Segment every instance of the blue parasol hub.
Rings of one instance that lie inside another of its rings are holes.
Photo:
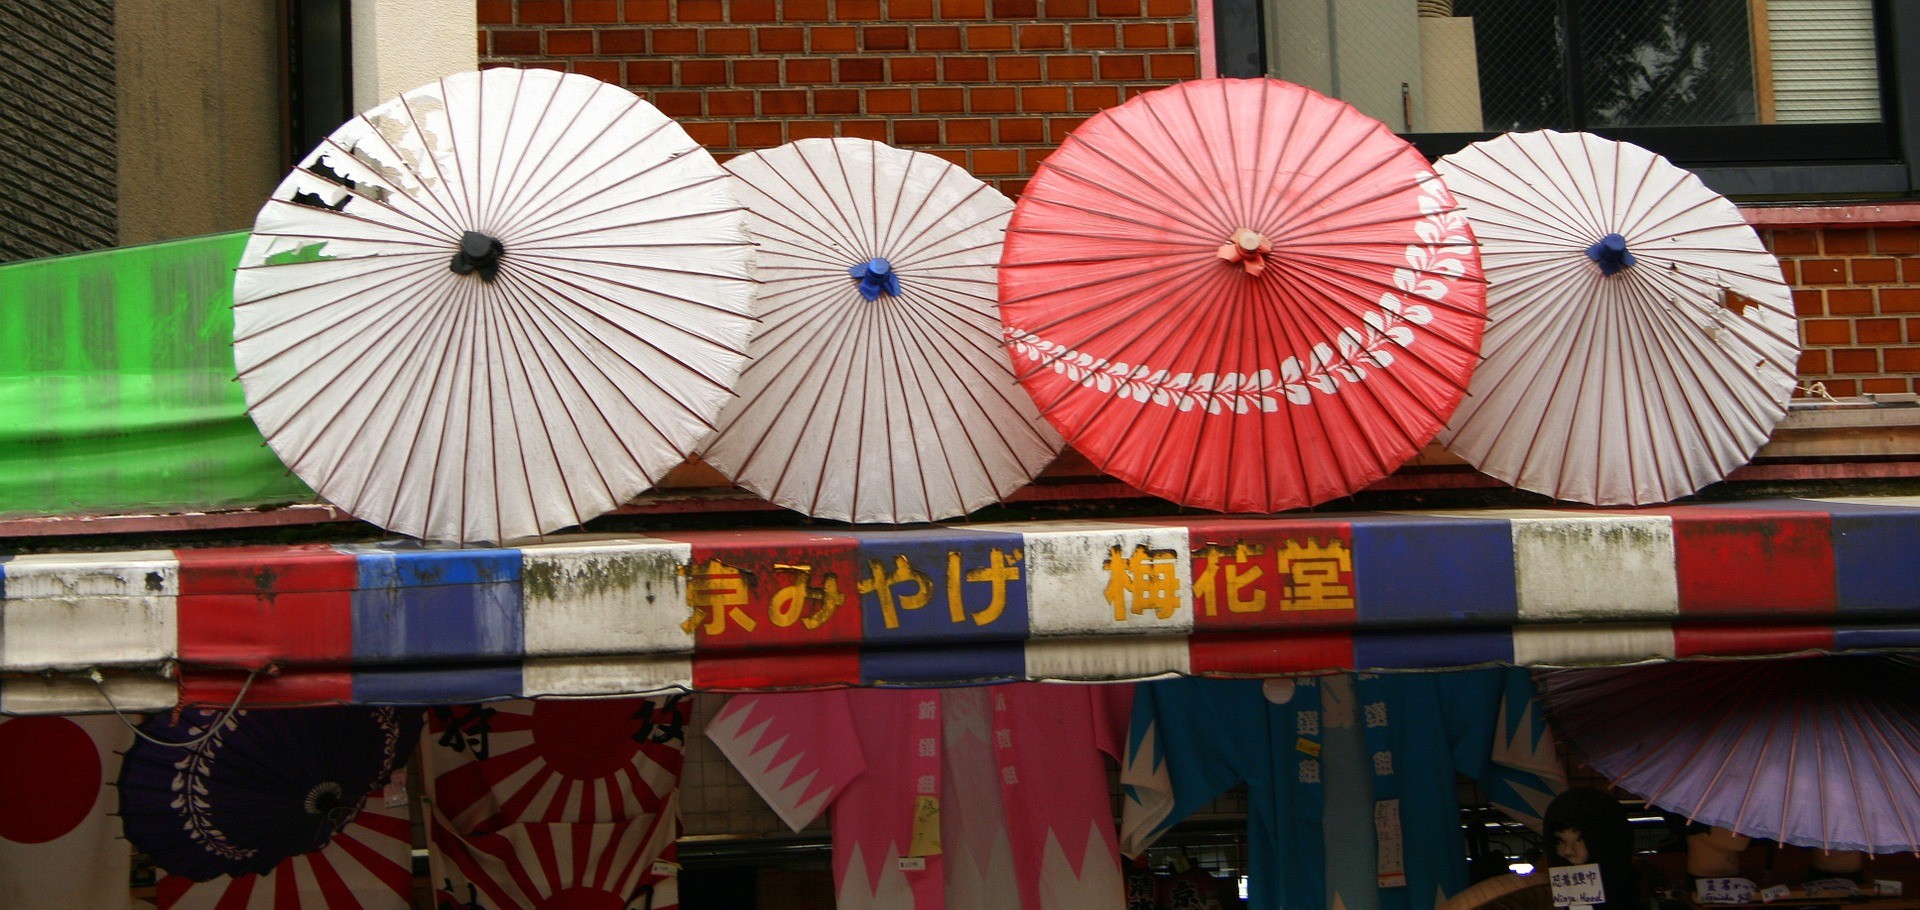
[[[1627,248],[1625,238],[1619,233],[1609,233],[1597,243],[1587,248],[1586,255],[1598,264],[1604,275],[1611,276],[1626,268],[1636,264],[1636,259]]]
[[[899,279],[888,260],[882,257],[876,257],[850,267],[849,274],[859,282],[858,289],[863,298],[869,301],[875,301],[883,293],[896,297],[902,295]]]

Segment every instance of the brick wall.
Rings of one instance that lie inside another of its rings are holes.
[[[0,262],[61,254],[113,246],[117,235],[117,190],[114,7],[110,0],[0,0]]]
[[[1197,75],[1194,0],[478,0],[482,66],[539,66],[577,72],[632,89],[684,124],[691,135],[721,157],[808,137],[861,137],[942,156],[1013,196],[1066,133],[1093,113],[1146,90]]]
[[[1802,346],[1800,373],[1803,384],[1820,383],[1831,396],[1920,392],[1920,247],[1920,226],[1891,225],[1868,227],[1834,227],[1799,229],[1777,226],[1761,230],[1763,239],[1780,259],[1800,320]]]

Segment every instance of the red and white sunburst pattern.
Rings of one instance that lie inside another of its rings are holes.
[[[674,842],[677,836],[677,801],[670,796],[668,809],[652,818],[600,824],[516,824],[493,833],[464,837],[454,832],[443,817],[435,813],[430,834],[437,906],[451,910],[664,910],[678,906]]]
[[[431,791],[437,809],[454,831],[469,835],[490,833],[512,824],[600,823],[652,819],[669,809],[681,775],[689,702],[681,696],[654,699],[520,700],[432,710],[425,747]]]
[[[156,885],[159,910],[405,910],[412,906],[411,830],[406,803],[389,807],[382,793],[371,795],[353,822],[336,835],[325,849],[288,858],[266,875],[224,876],[200,883],[180,876],[163,876]]]

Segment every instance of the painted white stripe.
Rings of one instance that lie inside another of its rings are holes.
[[[1062,680],[1114,680],[1143,679],[1192,672],[1187,635],[1117,637],[1032,639],[1025,646],[1026,676],[1031,679]]]
[[[1671,626],[1663,623],[1640,624],[1610,623],[1603,626],[1516,626],[1513,631],[1514,664],[1524,666],[1575,666],[1628,663],[1675,657],[1675,646]]]
[[[0,714],[15,715],[51,714],[103,714],[113,710],[94,685],[85,679],[66,677],[23,677],[0,681]],[[177,703],[179,696],[176,682],[155,672],[151,674],[117,675],[107,678],[104,684],[114,706],[129,714],[171,710]]]
[[[684,570],[691,563],[691,545],[660,540],[624,539],[537,545],[521,547],[525,646],[529,656],[563,657],[606,654],[656,654],[692,652],[695,636],[680,626],[689,617]]]
[[[6,601],[0,604],[0,671],[81,670],[93,667],[151,665],[177,657],[178,564],[170,551],[140,551],[109,554],[81,553],[17,556],[5,566]]]
[[[1560,516],[1552,518],[1511,518],[1518,610],[1522,623],[1540,621],[1671,617],[1680,613],[1672,521],[1666,516]]]
[[[523,694],[527,697],[556,695],[573,696],[604,695],[649,695],[692,690],[692,659],[684,653],[659,656],[651,656],[527,660],[522,666]]]
[[[1191,562],[1187,528],[1156,527],[1100,522],[1054,522],[1003,526],[977,525],[977,529],[1013,531],[1023,534],[1031,634],[1035,639],[1053,636],[1178,635],[1193,629]]]

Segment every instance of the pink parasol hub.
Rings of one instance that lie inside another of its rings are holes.
[[[1234,232],[1228,243],[1222,245],[1217,252],[1218,257],[1227,262],[1240,264],[1247,275],[1257,277],[1265,270],[1266,257],[1273,249],[1272,242],[1260,233],[1246,228],[1242,228]]]

